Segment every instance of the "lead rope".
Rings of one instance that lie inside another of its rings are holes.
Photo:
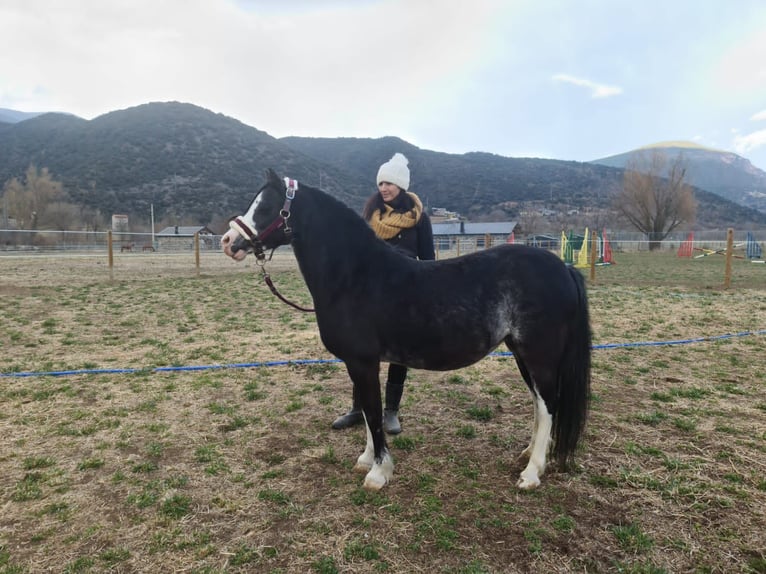
[[[279,292],[276,288],[270,276],[265,269],[265,265],[261,263],[260,265],[264,280],[266,284],[269,288],[273,295],[274,295],[283,302],[292,307],[300,311],[305,312],[314,312],[316,309],[303,307],[296,304],[290,301],[283,296]]]

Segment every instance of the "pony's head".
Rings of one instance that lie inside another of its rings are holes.
[[[259,189],[245,214],[234,218],[229,222],[230,228],[222,239],[222,247],[225,254],[238,261],[243,260],[248,253],[255,253],[258,258],[262,257],[264,251],[287,244],[292,240],[289,231],[290,204],[297,189],[297,181],[281,178],[270,168],[267,172],[267,182]]]

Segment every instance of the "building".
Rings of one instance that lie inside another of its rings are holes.
[[[456,222],[432,223],[435,246],[439,249],[452,249],[458,239],[461,243],[465,239],[473,240],[477,248],[488,247],[487,243],[494,245],[507,242],[517,226],[516,221],[502,222],[473,223],[462,221]]]
[[[200,249],[212,249],[217,248],[214,241],[215,235],[207,226],[169,226],[155,234],[155,239],[160,250],[182,250],[193,249],[194,245],[194,236],[199,233],[200,241]]]

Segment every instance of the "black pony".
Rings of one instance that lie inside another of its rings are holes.
[[[525,490],[539,486],[548,449],[562,468],[571,461],[585,426],[589,400],[591,337],[586,290],[581,274],[544,249],[515,245],[504,245],[456,258],[437,261],[416,261],[401,255],[377,238],[360,215],[320,190],[305,186],[268,170],[267,182],[259,191],[245,215],[235,218],[223,240],[224,253],[240,261],[251,251],[262,260],[264,251],[291,243],[302,274],[313,299],[321,340],[328,350],[344,362],[361,403],[367,426],[367,447],[354,468],[366,473],[364,487],[369,490],[380,490],[393,475],[393,464],[383,433],[379,372],[381,360],[429,370],[453,370],[476,363],[503,342],[511,351],[534,400],[534,428],[529,446],[521,453],[530,458],[516,485]]]

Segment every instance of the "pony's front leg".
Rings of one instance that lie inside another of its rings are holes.
[[[355,471],[366,473],[363,488],[369,491],[377,491],[387,484],[393,475],[394,466],[392,458],[385,443],[385,439],[382,429],[382,425],[378,424],[379,428],[380,439],[383,443],[380,456],[376,456],[375,440],[365,413],[365,424],[367,439],[365,451],[360,455],[354,468]]]
[[[379,490],[389,481],[393,474],[393,461],[386,444],[382,426],[382,408],[378,375],[379,371],[379,363],[375,363],[374,367],[369,365],[361,366],[350,365],[347,361],[346,365],[360,400],[364,416],[367,441],[365,450],[357,460],[354,471],[366,473],[363,486],[366,490],[375,491]]]

